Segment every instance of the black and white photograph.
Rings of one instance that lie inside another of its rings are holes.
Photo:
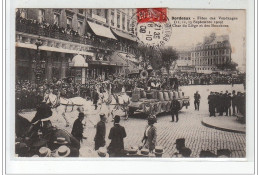
[[[12,155],[16,158],[69,158],[73,157],[90,158],[178,158],[246,158],[247,121],[246,110],[246,62],[247,58],[246,15],[246,9],[190,9],[156,8],[57,8],[15,8],[15,69],[12,73],[15,77],[15,118],[13,123],[15,130],[15,138],[10,142],[16,147]]]

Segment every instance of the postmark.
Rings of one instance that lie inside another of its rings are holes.
[[[136,10],[136,14],[132,17],[132,20],[136,20],[136,23],[131,23],[130,29],[131,28],[136,32],[137,40],[140,44],[157,48],[164,46],[170,39],[172,32],[172,30],[170,22],[167,16],[167,9],[165,8],[142,8]],[[135,24],[135,26],[132,25]]]

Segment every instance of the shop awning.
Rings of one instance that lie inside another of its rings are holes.
[[[100,36],[113,39],[117,40],[116,39],[114,35],[113,35],[110,29],[111,28],[106,27],[102,25],[101,25],[88,21],[88,23],[93,32],[97,35]]]
[[[117,36],[133,41],[137,41],[137,38],[126,33],[121,32],[114,29],[111,29],[115,35],[119,35]]]
[[[95,55],[91,52],[87,52],[83,51],[72,50],[60,48],[45,46],[40,46],[39,49],[42,50],[56,52],[68,53],[77,54],[86,55],[93,56]],[[31,44],[23,43],[16,42],[15,45],[16,43],[16,47],[28,48],[29,49],[34,49],[36,50],[37,48],[35,44]]]

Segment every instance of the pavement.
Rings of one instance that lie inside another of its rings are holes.
[[[237,117],[231,116],[219,116],[217,117],[204,117],[202,120],[202,124],[205,126],[221,130],[225,131],[241,133],[246,133],[246,125],[241,123],[242,122],[238,121]]]
[[[210,91],[214,91],[238,89],[243,89],[242,85],[232,87],[229,85],[213,85],[211,86],[195,86],[181,87],[183,92],[185,92],[185,96],[190,96],[191,100],[191,106],[187,109],[182,109],[179,114],[179,119],[178,123],[174,122],[170,122],[172,117],[168,114],[160,114],[157,118],[157,122],[155,125],[157,129],[157,145],[163,146],[165,150],[165,157],[175,157],[173,153],[177,152],[174,144],[177,138],[185,138],[186,147],[190,148],[192,152],[190,157],[199,158],[200,151],[205,150],[209,150],[216,154],[218,149],[230,149],[232,158],[242,158],[246,156],[246,134],[239,132],[233,132],[220,130],[213,127],[207,127],[202,124],[202,121],[210,121],[207,102],[207,97]],[[121,119],[120,124],[125,127],[127,136],[124,140],[125,148],[141,145],[141,142],[147,122],[144,118],[142,114],[137,114],[126,121],[122,116]],[[99,113],[104,111],[103,109],[92,111],[91,106],[87,107],[93,114],[88,114],[85,120],[86,126],[84,130],[84,135],[88,138],[81,143],[81,147],[87,147],[93,149],[94,147],[94,138],[96,131],[95,126],[99,119]],[[71,132],[73,123],[78,116],[78,112],[75,110],[71,112],[66,112],[66,116],[69,120],[71,126],[65,127],[65,121],[59,114],[59,110],[54,110],[55,117],[51,120],[53,124],[60,128],[66,129],[69,132]],[[201,107],[200,111],[195,111],[193,103],[193,95],[198,88],[201,95]],[[110,129],[113,125],[112,119],[108,117],[108,121],[106,124],[106,146],[108,146],[110,142],[108,136]],[[36,112],[24,112],[20,114],[28,119],[33,117]],[[220,124],[223,118],[216,116],[215,120]],[[116,111],[115,114],[123,115],[123,111]]]

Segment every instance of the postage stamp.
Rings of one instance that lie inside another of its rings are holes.
[[[137,35],[138,42],[139,42],[144,45],[148,45],[153,47],[157,47],[164,46],[166,42],[168,42],[170,39],[172,31],[171,25],[167,15],[167,8],[142,8],[136,10],[136,15],[133,16],[137,18],[137,24],[135,25],[136,29],[135,28]]]

